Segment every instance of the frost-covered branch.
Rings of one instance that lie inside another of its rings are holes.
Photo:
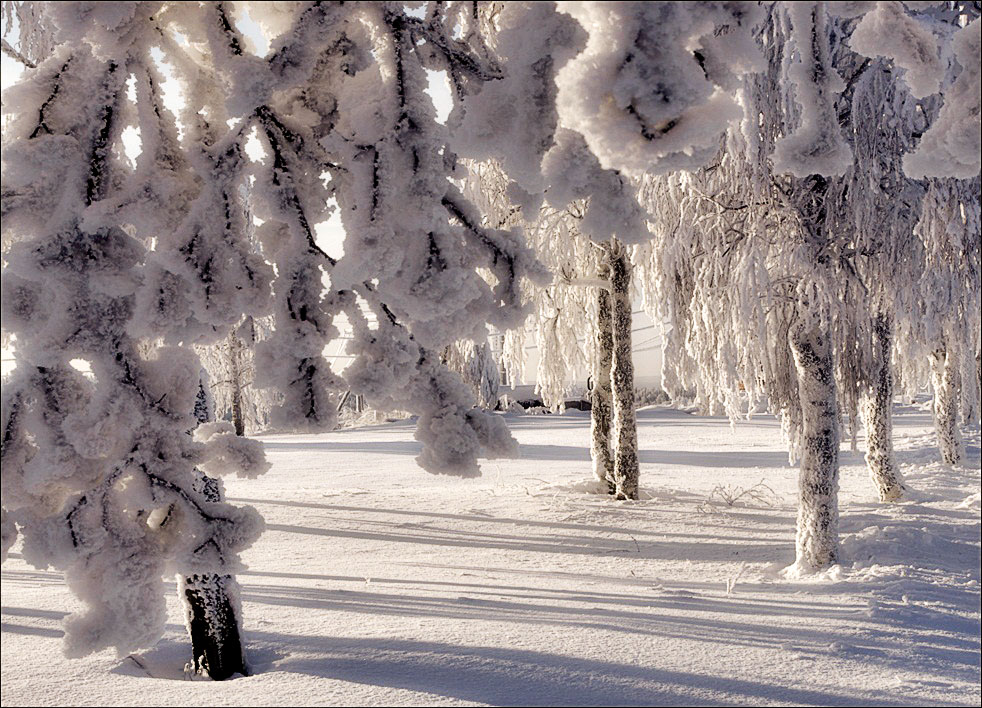
[[[35,63],[25,57],[19,52],[4,38],[0,39],[3,53],[9,56],[22,64],[26,67],[32,69],[38,67]]]
[[[16,369],[4,388],[4,518],[21,526],[26,560],[62,569],[84,609],[67,620],[66,646],[72,656],[110,647],[126,652],[153,644],[164,625],[163,575],[235,568],[238,554],[258,536],[262,523],[254,510],[217,502],[206,509],[193,493],[197,466],[217,443],[196,443],[189,435],[200,366],[188,349],[155,346],[161,339],[204,338],[220,330],[229,310],[247,301],[250,291],[232,276],[236,263],[258,291],[264,287],[258,264],[246,256],[234,225],[233,190],[215,187],[207,167],[207,145],[196,156],[179,149],[172,117],[161,105],[148,48],[158,32],[141,11],[129,17],[105,13],[106,6],[50,7],[61,46],[5,96],[5,109],[15,117],[4,136],[4,329],[16,334]],[[131,119],[140,129],[142,151],[134,170],[122,157],[121,134]],[[195,513],[166,515],[166,524],[155,524],[161,504],[155,488]],[[123,88],[131,71],[142,102],[135,110]],[[203,223],[200,210],[217,204],[227,219]],[[229,464],[222,471],[262,472],[261,453],[250,468]],[[70,361],[87,361],[91,378],[73,369]],[[208,539],[215,553],[201,554],[198,549]]]

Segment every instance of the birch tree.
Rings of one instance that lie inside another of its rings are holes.
[[[487,341],[461,340],[445,347],[441,360],[450,370],[456,372],[470,388],[479,407],[489,410],[495,409],[498,401],[499,376],[498,367]]]
[[[923,189],[901,171],[902,161],[926,123],[916,117],[921,110],[898,78],[911,76],[917,91],[937,85],[930,54],[891,49],[900,56],[896,65],[872,63],[845,42],[856,35],[859,19],[830,19],[821,3],[771,7],[760,34],[768,61],[766,72],[749,78],[742,92],[747,111],[741,130],[729,133],[712,165],[696,173],[649,181],[645,193],[661,239],[649,257],[654,283],[647,298],[676,323],[668,343],[679,353],[664,358],[678,382],[695,384],[704,400],[717,401],[733,418],[740,414],[740,387],[747,388],[751,411],[758,400],[782,414],[792,457],[802,456],[795,570],[808,572],[837,563],[837,480],[840,403],[852,412],[866,396],[870,472],[883,500],[897,499],[904,488],[890,456],[888,405],[892,398],[888,364],[890,324],[883,313],[906,319],[904,284],[917,281],[921,274],[913,228],[920,214]],[[885,113],[898,133],[876,131]],[[884,281],[886,271],[894,277],[901,274],[896,286]],[[914,32],[914,37],[933,47],[931,38]],[[924,66],[915,66],[910,57],[921,56]]]
[[[540,5],[531,10],[510,3],[499,15],[495,47],[520,47],[502,63],[504,77],[490,88],[499,105],[518,106],[515,115],[536,115],[534,134],[512,118],[510,110],[487,110],[472,121],[471,132],[491,133],[475,126],[501,125],[508,138],[500,166],[514,181],[508,192],[529,223],[533,221],[536,193],[543,193],[550,209],[546,222],[575,202],[575,232],[600,247],[600,256],[588,276],[602,275],[611,294],[600,293],[588,309],[597,313],[602,325],[595,330],[593,455],[597,476],[608,467],[604,443],[606,387],[595,382],[606,379],[607,315],[610,311],[610,372],[613,419],[613,482],[617,498],[637,499],[639,471],[634,413],[634,388],[630,341],[632,301],[630,247],[649,238],[630,178],[646,172],[696,167],[713,154],[720,133],[741,114],[738,104],[722,90],[724,83],[754,67],[758,53],[749,38],[756,11],[752,6],[714,3],[684,6],[676,3],[587,3],[560,5],[547,24],[540,16],[549,11]],[[539,32],[546,41],[518,42],[532,24],[521,19],[535,14],[546,30]],[[569,49],[582,44],[584,50],[569,60]],[[571,30],[563,14],[569,14],[580,26]]]
[[[228,420],[233,424],[237,435],[254,434],[268,428],[272,410],[279,402],[274,389],[261,389],[256,386],[255,349],[257,344],[271,332],[271,324],[269,316],[260,318],[249,316],[229,332],[228,336],[213,345],[196,348],[208,373],[208,388],[215,419]]]
[[[3,323],[16,345],[17,374],[4,389],[3,494],[5,551],[20,527],[27,562],[64,569],[71,588],[87,609],[67,620],[66,651],[77,656],[111,646],[123,654],[153,644],[164,627],[163,575],[229,575],[263,526],[256,511],[215,500],[195,473],[256,475],[266,468],[260,448],[220,423],[202,425],[190,436],[201,365],[191,346],[221,340],[246,316],[275,315],[275,332],[256,349],[259,378],[284,397],[274,420],[287,428],[333,428],[336,392],[350,388],[375,403],[419,414],[420,465],[435,473],[478,475],[477,454],[513,455],[517,446],[500,419],[473,408],[471,392],[438,359],[443,346],[493,325],[506,328],[525,315],[519,296],[522,279],[542,276],[539,266],[515,232],[482,227],[476,212],[449,180],[454,161],[425,89],[425,68],[446,69],[463,93],[498,70],[453,34],[462,6],[434,5],[424,19],[408,15],[400,4],[308,4],[253,9],[273,40],[267,57],[248,53],[229,4],[126,4],[59,3],[44,8],[56,31],[54,53],[11,90],[4,108],[15,118],[4,136],[3,234],[4,238]],[[323,358],[324,345],[336,334],[332,319],[343,311],[354,325],[354,363],[339,376]],[[313,226],[328,216],[335,196],[347,233],[343,257],[332,257],[315,239]],[[186,98],[175,114],[164,102],[158,50]],[[142,152],[130,167],[120,142],[123,129],[136,127]],[[244,145],[254,135],[262,145],[263,158],[251,161]],[[249,235],[251,214],[263,219],[257,250]],[[92,381],[69,365],[77,358],[89,363]],[[373,326],[360,314],[363,306],[378,315]]]
[[[263,522],[252,507],[237,507],[207,496],[198,485],[199,473],[255,475],[267,469],[259,446],[220,428],[204,429],[196,440],[190,437],[200,366],[194,353],[177,345],[153,346],[151,357],[141,355],[142,343],[223,329],[230,310],[257,311],[264,307],[271,269],[244,253],[227,224],[201,230],[185,213],[214,206],[219,190],[201,190],[202,168],[215,156],[205,145],[196,164],[180,149],[173,120],[161,100],[159,72],[147,56],[148,38],[157,32],[149,16],[160,8],[139,5],[128,18],[101,6],[62,4],[44,10],[57,33],[54,53],[8,92],[5,109],[14,116],[4,135],[3,237],[4,241],[3,322],[15,341],[16,370],[4,389],[3,496],[7,517],[24,535],[23,557],[35,566],[60,568],[84,609],[66,619],[66,653],[78,657],[110,646],[123,654],[155,642],[165,622],[162,575],[235,572],[239,553],[258,537]],[[164,237],[194,240],[228,268],[219,279],[202,261],[186,258],[179,279],[160,279],[159,262],[181,257]],[[131,122],[139,125],[143,151],[132,169],[118,148],[123,128]],[[71,366],[74,359],[87,362],[92,379]],[[133,82],[139,103],[127,99],[127,79]],[[184,294],[182,299],[166,297],[169,287]],[[224,679],[225,667],[205,666]]]

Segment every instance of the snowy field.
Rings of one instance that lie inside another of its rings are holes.
[[[241,576],[247,649],[255,675],[223,683],[184,680],[189,647],[174,591],[166,637],[152,651],[118,660],[110,651],[72,662],[62,658],[60,620],[74,605],[58,574],[28,568],[16,547],[2,569],[2,704],[254,705],[258,704],[521,705],[563,704],[978,705],[980,701],[980,457],[978,433],[969,437],[968,467],[951,470],[937,464],[928,412],[915,407],[897,407],[894,421],[899,458],[916,501],[891,507],[877,503],[859,453],[843,448],[841,490],[843,564],[818,580],[787,582],[778,572],[793,561],[796,469],[788,466],[777,422],[765,417],[731,430],[726,421],[660,408],[639,411],[643,501],[615,502],[589,492],[588,414],[508,417],[522,448],[522,460],[483,461],[484,477],[471,480],[432,477],[415,466],[411,423],[403,422],[321,435],[264,435],[272,470],[258,481],[228,480],[229,498],[256,506],[268,521],[266,532],[244,558],[251,568]],[[719,486],[756,492],[728,506]]]

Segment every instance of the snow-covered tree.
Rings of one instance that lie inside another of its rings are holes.
[[[573,199],[587,199],[587,211],[579,228],[595,241],[605,241],[606,261],[601,267],[609,270],[612,337],[611,374],[615,431],[613,478],[618,498],[637,498],[639,473],[634,412],[634,383],[631,356],[632,268],[631,245],[645,242],[651,237],[637,203],[636,186],[626,178],[699,167],[714,154],[720,136],[741,114],[740,107],[727,90],[734,78],[759,67],[759,53],[751,38],[759,9],[747,3],[583,3],[561,7],[584,26],[589,37],[584,51],[567,64],[557,75],[559,122],[566,128],[542,164],[550,187],[547,198],[552,204]],[[606,307],[601,295],[598,310],[603,321]],[[598,332],[601,352],[606,338],[601,328]]]
[[[544,393],[556,401],[564,367],[589,360],[595,383],[594,467],[621,498],[637,498],[639,479],[630,339],[632,276],[637,248],[651,236],[637,198],[638,178],[661,246],[650,256],[659,277],[645,289],[673,319],[674,378],[734,411],[739,385],[781,412],[802,459],[797,566],[817,570],[836,562],[839,405],[852,413],[866,394],[871,464],[883,498],[894,498],[901,483],[889,461],[889,335],[927,343],[935,366],[937,418],[945,459],[959,460],[955,413],[979,358],[979,21],[933,25],[900,3],[793,4],[703,3],[291,3],[66,2],[15,6],[22,40],[3,49],[29,69],[6,95],[2,195],[4,341],[12,343],[18,368],[3,389],[3,553],[21,531],[28,562],[62,569],[85,610],[67,619],[67,651],[75,656],[110,647],[124,653],[152,644],[164,626],[163,576],[181,573],[192,628],[203,619],[215,645],[234,646],[228,630],[239,624],[230,577],[263,525],[255,510],[224,503],[215,475],[265,471],[261,448],[224,423],[195,424],[203,380],[195,347],[228,342],[235,381],[244,376],[240,323],[272,314],[273,329],[255,345],[256,384],[269,389],[274,426],[329,431],[336,423],[338,393],[351,390],[376,407],[417,414],[420,465],[432,472],[476,476],[478,455],[513,455],[517,447],[501,418],[474,407],[475,393],[440,359],[461,339],[484,343],[488,325],[507,331],[524,322],[530,292],[540,316]],[[868,287],[903,265],[901,244],[920,242],[922,309],[916,311],[890,289]],[[343,315],[352,329],[352,363],[339,373],[322,356]],[[479,208],[462,192],[458,154],[496,182]],[[427,90],[427,69],[447,74],[455,108],[441,125]],[[247,9],[271,45],[266,56],[257,56],[236,26]],[[340,249],[317,240],[317,227],[337,209],[346,234]],[[909,103],[885,69],[901,74],[914,99],[941,89],[936,113]],[[903,126],[894,140],[875,131],[880,100]],[[198,656],[194,665],[219,679],[244,666]],[[763,16],[764,67],[751,31]],[[574,334],[586,320],[592,345],[583,349]],[[183,102],[165,102],[165,83],[178,85]],[[479,397],[491,398],[484,356]],[[551,285],[536,253],[560,274]],[[922,199],[910,180],[931,178]],[[920,109],[927,131],[915,141]],[[604,417],[608,380],[612,423]]]
[[[700,377],[706,394],[720,400],[732,417],[739,413],[739,388],[744,387],[752,400],[766,397],[771,409],[781,411],[794,453],[800,451],[800,496],[797,541],[798,565],[805,569],[826,567],[837,561],[839,415],[833,354],[840,294],[853,290],[843,272],[827,206],[830,178],[847,170],[852,153],[839,128],[837,99],[846,87],[833,65],[824,6],[802,2],[787,9],[771,7],[762,35],[768,62],[767,72],[748,78],[743,94],[748,109],[742,131],[731,132],[717,161],[697,175],[654,182],[648,192],[661,242],[654,258],[655,276],[660,283],[665,315],[677,319],[673,328],[685,333],[685,356],[664,359],[679,366],[677,378]],[[793,172],[796,176],[774,176],[768,163],[773,153],[774,171]]]
[[[157,37],[156,4],[134,5],[131,13],[116,13],[110,6],[67,3],[45,6],[46,16],[56,31],[56,50],[6,94],[4,108],[13,118],[4,133],[2,214],[4,247],[3,327],[13,335],[17,368],[3,389],[3,507],[24,536],[23,554],[28,563],[59,568],[84,608],[66,620],[66,652],[74,657],[111,647],[122,653],[150,645],[164,628],[164,574],[234,573],[240,552],[258,537],[263,522],[255,510],[214,500],[199,489],[200,473],[254,475],[266,470],[260,446],[219,428],[192,440],[200,366],[194,353],[176,342],[221,331],[230,315],[263,308],[271,272],[258,258],[247,256],[226,221],[203,229],[194,219],[195,210],[232,214],[235,206],[219,202],[209,166],[222,158],[201,141],[197,161],[179,147],[176,126],[160,95],[161,75],[147,53]],[[143,149],[134,166],[127,164],[120,137],[128,125],[138,126]],[[180,239],[211,256],[205,261],[171,246]],[[164,262],[179,271],[165,276]],[[90,375],[74,367],[81,360]],[[152,342],[150,357],[141,353]]]
[[[977,3],[954,3],[959,9],[948,21],[974,17],[970,23],[954,32],[950,37],[950,44],[959,70],[954,80],[943,89],[944,102],[930,128],[924,134],[915,151],[904,159],[905,172],[912,178],[927,177],[969,179],[977,177],[982,169],[982,141],[978,129],[978,117],[982,111],[982,87],[982,69],[979,64],[982,57],[982,21]],[[940,83],[943,74],[932,66],[930,88],[918,90],[911,78],[913,71],[907,68],[906,79],[915,95],[921,96]],[[884,33],[879,35],[878,43],[894,43],[900,47],[921,50],[917,43],[902,35],[899,42]],[[888,51],[878,44],[870,51]],[[928,45],[928,55],[933,47]]]
[[[525,285],[525,297],[531,305],[529,320],[536,337],[539,355],[535,389],[547,406],[562,411],[569,390],[570,372],[584,365],[592,371],[593,461],[598,479],[613,486],[613,455],[609,445],[612,428],[610,370],[612,343],[610,332],[609,282],[598,280],[604,252],[578,228],[587,208],[583,200],[551,206],[540,203],[548,184],[542,173],[542,158],[554,145],[558,125],[556,73],[585,43],[586,34],[574,20],[558,12],[554,3],[485,3],[478,10],[479,28],[501,67],[501,76],[462,101],[459,112],[451,116],[455,149],[469,160],[465,191],[476,203],[486,224],[498,228],[520,224],[533,251],[555,273],[551,283]],[[513,379],[521,376],[525,367],[526,327],[517,327],[506,332],[502,355]],[[597,322],[606,333],[606,346],[584,346],[598,341]],[[598,304],[605,300],[607,319],[599,320]]]
[[[546,4],[510,3],[498,13],[490,47],[512,49],[502,59],[503,78],[480,94],[463,108],[482,107],[484,112],[464,114],[463,127],[473,133],[491,135],[496,127],[508,137],[499,165],[512,180],[506,189],[512,203],[506,213],[519,208],[532,236],[546,228],[537,250],[561,276],[560,284],[543,292],[540,322],[547,323],[540,337],[540,354],[548,370],[563,373],[572,361],[580,361],[582,349],[567,333],[564,345],[558,322],[591,315],[591,348],[594,468],[599,478],[610,476],[618,498],[637,498],[639,479],[630,337],[632,304],[631,246],[649,238],[629,175],[697,166],[715,151],[714,144],[729,122],[739,118],[739,107],[722,87],[731,78],[755,67],[758,54],[749,34],[757,10],[751,5],[727,3],[593,3],[559,4],[557,12]],[[602,290],[585,299],[563,286],[602,279]],[[609,378],[614,437],[612,463],[608,453],[607,386]],[[537,214],[535,194],[544,192],[547,208]],[[531,27],[541,27],[536,41],[526,41]],[[569,245],[553,246],[549,240],[569,241]],[[570,49],[585,47],[570,60]],[[486,154],[467,154],[481,160]]]
[[[278,404],[275,391],[271,389],[261,389],[255,386],[255,368],[254,353],[256,344],[271,331],[270,318],[248,316],[238,326],[233,328],[228,336],[213,345],[196,348],[208,373],[208,385],[215,419],[231,421],[238,435],[260,432],[268,427],[272,408]]]
[[[479,407],[490,410],[496,407],[498,400],[498,390],[500,381],[498,367],[487,341],[461,340],[445,347],[441,360],[451,370],[457,373],[470,388]]]
[[[596,276],[601,281],[600,290],[607,291],[596,296],[596,353],[594,359],[594,397],[599,405],[592,432],[595,470],[598,476],[610,463],[605,451],[603,420],[608,409],[606,379],[610,381],[610,440],[613,468],[608,478],[618,499],[637,499],[640,471],[638,459],[631,336],[633,303],[631,255],[625,240],[636,242],[647,237],[647,229],[632,186],[614,170],[603,169],[580,134],[566,128],[557,133],[554,147],[547,153],[543,162],[543,172],[550,187],[546,195],[547,202],[555,209],[562,209],[572,202],[582,202],[582,216],[576,227],[600,252],[596,258]]]
[[[539,356],[535,373],[536,390],[545,405],[556,411],[563,411],[571,386],[571,373],[585,367],[590,373],[590,394],[592,417],[592,440],[591,455],[597,479],[613,488],[613,456],[610,439],[612,428],[612,402],[610,368],[613,346],[610,311],[609,273],[603,248],[581,233],[578,225],[584,214],[585,204],[579,200],[559,208],[543,205],[527,216],[523,207],[512,203],[508,193],[510,180],[495,160],[470,163],[464,191],[474,200],[485,222],[493,225],[520,224],[532,249],[555,275],[550,283],[540,286],[530,284],[525,287],[525,298],[529,301],[531,312],[525,326],[512,329],[505,334],[501,355],[511,378],[518,380],[525,374],[527,334],[533,331]]]
[[[465,4],[435,5],[420,19],[398,3],[261,5],[250,8],[273,42],[267,57],[253,56],[235,26],[235,8],[225,3],[58,3],[44,8],[56,32],[54,53],[6,94],[4,107],[14,118],[4,137],[3,235],[4,241],[3,324],[15,341],[16,373],[3,392],[4,549],[19,525],[28,562],[61,568],[87,610],[67,620],[67,651],[75,656],[111,646],[124,653],[155,642],[163,626],[163,574],[230,574],[263,525],[255,511],[214,500],[195,472],[256,474],[266,469],[259,448],[219,423],[200,426],[191,438],[200,367],[191,345],[221,341],[244,317],[265,315],[272,301],[276,330],[256,349],[259,378],[284,397],[276,421],[282,426],[331,429],[337,412],[332,393],[349,388],[375,404],[419,414],[420,464],[435,473],[478,474],[477,454],[513,454],[516,446],[501,419],[474,408],[470,390],[439,361],[441,349],[454,340],[483,333],[487,322],[505,328],[523,317],[519,283],[541,270],[516,233],[482,227],[476,212],[449,180],[455,162],[426,90],[426,67],[447,70],[462,92],[496,75],[495,67],[454,34]],[[355,361],[340,376],[323,360],[323,347],[336,333],[332,320],[343,311],[353,324]],[[338,202],[347,235],[343,257],[331,257],[314,238],[314,226],[329,214],[331,195]],[[163,64],[182,89],[185,104],[174,114],[163,99]],[[137,131],[141,153],[130,166],[121,136],[128,126]],[[250,214],[263,219],[257,252],[250,234]],[[255,135],[265,155],[253,162],[244,146]],[[378,315],[371,324],[361,313],[364,306]],[[86,361],[91,378],[71,366]]]
[[[909,306],[906,317],[898,320],[898,350],[904,353],[899,363],[904,387],[910,394],[929,381],[934,391],[933,411],[939,449],[943,462],[957,465],[964,459],[964,449],[958,425],[960,408],[963,422],[978,424],[980,404],[979,361],[982,296],[980,227],[979,180],[959,180],[951,178],[929,179],[915,230],[922,267],[921,273],[908,292]]]
[[[179,590],[185,612],[185,621],[191,641],[192,659],[188,667],[193,672],[221,680],[237,674],[248,674],[241,629],[241,607],[239,586],[234,576],[226,573],[202,573],[180,577]],[[217,433],[228,433],[227,427],[212,425],[214,417],[211,398],[206,387],[203,371],[195,404],[194,416],[205,439]],[[194,488],[209,502],[224,502],[224,486],[220,478],[207,476],[199,471]],[[166,513],[173,513],[173,508]]]
[[[424,19],[409,15],[398,3],[314,6],[298,16],[295,30],[275,42],[267,63],[277,89],[268,103],[253,109],[270,163],[257,177],[255,192],[268,202],[256,212],[265,222],[258,233],[280,270],[293,275],[276,294],[276,330],[257,350],[261,382],[288,392],[280,424],[332,427],[335,409],[327,395],[341,387],[365,396],[372,406],[418,413],[417,437],[424,445],[419,463],[432,472],[477,475],[476,454],[513,454],[515,446],[501,419],[475,410],[468,389],[440,363],[439,354],[452,340],[484,336],[486,322],[504,328],[523,315],[518,286],[525,276],[539,276],[535,260],[513,232],[483,228],[476,213],[448,178],[454,167],[445,128],[436,121],[424,69],[444,69],[454,76],[460,90],[494,76],[497,70],[452,35],[458,7],[432,6]],[[319,249],[309,227],[325,203],[318,178],[324,170],[332,177],[326,188],[337,199],[346,234],[343,258],[336,259]],[[343,311],[352,325],[353,339],[348,351],[356,356],[339,379],[318,354],[334,333],[331,318]],[[234,29],[225,28],[213,51],[227,53],[227,74],[234,85],[250,86],[252,58],[242,54]],[[330,290],[321,293],[321,273],[330,278]],[[376,315],[372,324],[364,317],[363,306]],[[480,267],[491,273],[487,280],[477,273]]]
[[[855,116],[852,123],[869,152],[857,157],[855,170],[863,179],[853,186],[851,202],[858,203],[855,187],[878,181],[880,198],[857,213],[861,231],[886,234],[886,257],[867,281],[871,287],[893,292],[887,299],[895,314],[882,314],[880,331],[889,333],[895,320],[901,338],[897,350],[909,390],[924,382],[924,364],[928,361],[935,393],[935,421],[942,458],[951,465],[961,461],[963,453],[956,419],[960,402],[969,419],[978,417],[979,287],[979,175],[980,46],[982,29],[977,3],[928,4],[906,9],[900,2],[880,3],[862,17],[849,40],[850,47],[865,56],[889,58],[896,74],[869,85],[881,87],[869,99],[863,115]],[[878,121],[890,117],[898,132],[877,132],[868,127],[875,112]],[[928,178],[915,187],[909,178]],[[859,191],[864,194],[876,190],[871,187]],[[869,251],[868,240],[859,247]],[[910,145],[920,136],[916,149]]]
[[[971,362],[977,349],[971,333],[978,330],[978,236],[972,233],[978,206],[969,182],[957,191],[958,180],[911,180],[908,168],[917,138],[936,130],[940,97],[929,95],[950,87],[939,54],[939,39],[949,39],[960,31],[928,14],[912,16],[898,3],[884,3],[865,15],[850,35],[849,46],[873,59],[857,83],[846,126],[856,156],[837,201],[855,229],[855,259],[866,290],[871,314],[872,356],[863,407],[867,437],[867,464],[883,501],[900,499],[903,487],[892,453],[890,414],[893,392],[892,358],[898,358],[910,374],[931,358],[944,370],[947,357],[946,337],[934,329],[947,327],[957,333],[951,351],[956,368],[963,348]],[[939,441],[956,440],[958,428],[942,424],[950,418],[939,415]],[[958,460],[957,442],[941,453],[949,462]],[[894,332],[899,328],[903,339],[892,357]],[[908,376],[908,389],[923,382],[923,376]],[[910,358],[920,359],[920,366],[911,367]],[[936,400],[945,399],[943,388],[937,392]],[[924,156],[925,138],[917,149]],[[883,42],[892,33],[898,37]],[[939,220],[946,225],[941,233]]]
[[[53,25],[45,12],[43,3],[11,0],[6,0],[2,4],[2,19],[3,25],[2,52],[27,68],[34,68],[52,55],[55,46]]]
[[[873,59],[856,78],[850,106],[840,114],[845,134],[849,136],[854,159],[844,177],[832,192],[829,208],[836,211],[847,248],[841,257],[851,264],[863,288],[854,290],[848,335],[855,343],[841,347],[837,364],[841,386],[840,395],[851,406],[852,420],[858,403],[866,434],[866,464],[881,501],[900,501],[905,488],[893,451],[891,415],[894,393],[893,344],[897,318],[906,318],[912,304],[910,285],[918,281],[924,264],[914,230],[924,193],[924,187],[903,173],[902,159],[912,148],[915,134],[923,129],[924,115],[919,103],[900,79],[897,65],[883,59]],[[852,33],[849,43],[854,48],[863,26],[862,22]]]
[[[766,72],[749,78],[741,92],[747,110],[741,131],[730,132],[714,164],[690,176],[678,175],[648,182],[645,194],[660,240],[647,258],[653,284],[646,300],[663,305],[659,312],[674,321],[664,362],[675,371],[665,379],[698,389],[702,401],[717,402],[733,417],[740,413],[740,388],[748,392],[751,411],[758,400],[782,414],[793,456],[802,456],[796,566],[802,570],[821,569],[837,561],[837,480],[840,404],[853,413],[865,397],[871,474],[883,499],[897,499],[903,487],[890,453],[888,407],[892,397],[889,363],[892,319],[905,313],[901,291],[918,278],[915,226],[923,190],[902,173],[902,160],[924,123],[917,119],[919,108],[887,60],[869,61],[846,44],[859,21],[830,18],[822,2],[772,6],[760,33],[769,63]]]

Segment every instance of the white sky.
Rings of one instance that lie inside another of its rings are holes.
[[[4,90],[18,80],[24,68],[16,61],[4,54],[0,56],[0,84]]]

